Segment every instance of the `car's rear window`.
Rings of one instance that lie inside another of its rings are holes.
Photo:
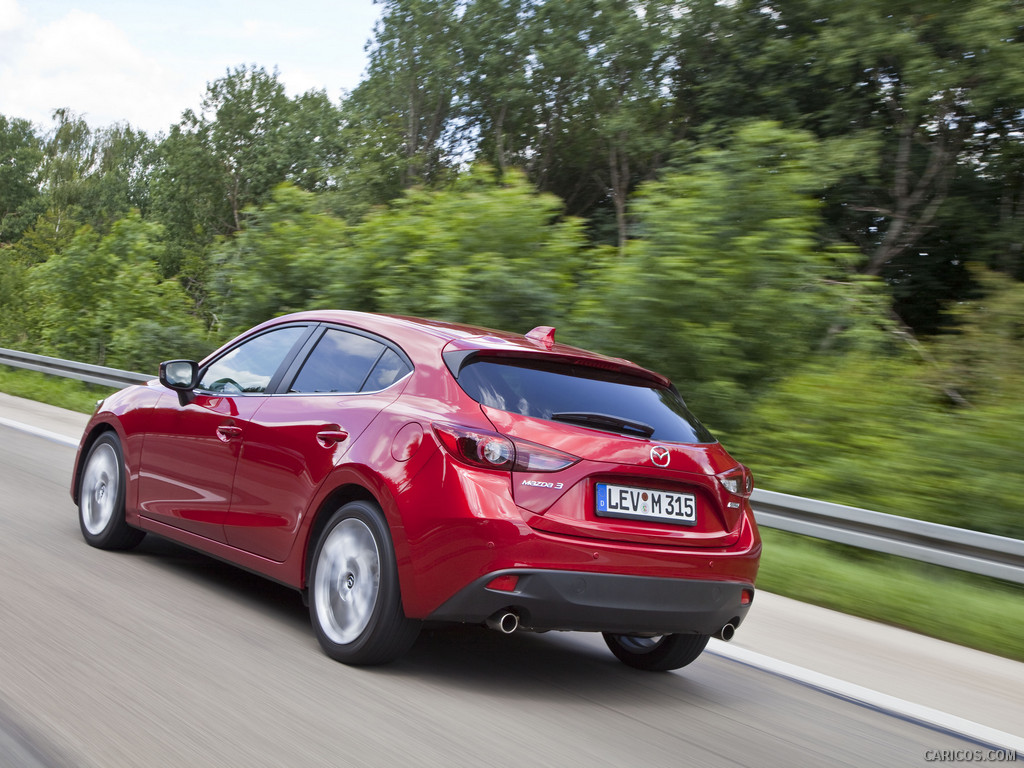
[[[501,410],[547,420],[662,441],[686,443],[715,443],[715,438],[689,411],[678,393],[673,389],[660,387],[645,379],[578,365],[541,363],[517,359],[478,358],[465,364],[458,375],[458,383],[468,395],[481,404]]]

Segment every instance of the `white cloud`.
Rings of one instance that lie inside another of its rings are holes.
[[[94,127],[125,121],[152,134],[169,129],[187,108],[197,109],[209,83],[237,66],[256,65],[277,72],[288,93],[295,95],[312,88],[324,88],[332,99],[358,84],[367,58],[363,49],[382,8],[370,0],[307,0],[284,11],[278,0],[248,0],[244,5],[203,0],[177,0],[172,4],[141,4],[128,0],[49,0],[44,3],[13,0],[0,0],[0,115],[27,118],[48,130],[54,109],[66,107],[83,116]]]
[[[24,35],[25,18],[16,0],[0,0],[0,84],[5,84],[9,81],[5,74],[6,69],[16,56],[21,46]]]
[[[6,33],[18,29],[24,21],[24,16],[16,0],[0,0],[0,34]]]
[[[22,29],[20,45],[14,57],[7,58],[0,74],[4,83],[0,100],[0,113],[14,117],[23,117],[48,127],[52,110],[64,107],[83,115],[92,126],[99,126],[124,121],[153,132],[166,128],[177,119],[192,94],[156,60],[134,45],[115,24],[93,13],[73,10],[52,23]]]

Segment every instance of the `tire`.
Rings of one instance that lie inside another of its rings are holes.
[[[356,501],[347,504],[333,514],[321,533],[311,562],[308,586],[311,622],[319,642],[325,653],[335,660],[352,665],[374,665],[390,663],[408,651],[418,636],[421,622],[406,618],[402,605],[395,558],[388,527],[379,508],[370,502]]]
[[[698,658],[708,643],[709,636],[698,634],[673,634],[654,637],[649,637],[604,633],[603,638],[611,651],[622,663],[637,669],[649,671],[667,671],[684,667]]]
[[[100,436],[91,447],[84,464],[79,491],[79,519],[81,531],[87,543],[97,548],[109,550],[125,550],[133,548],[144,538],[145,532],[128,525],[125,520],[125,464],[119,439],[113,432],[107,432]]]

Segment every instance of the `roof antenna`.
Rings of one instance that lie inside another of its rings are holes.
[[[532,341],[541,345],[550,350],[553,346],[555,338],[555,328],[548,326],[538,326],[528,332],[525,336]]]

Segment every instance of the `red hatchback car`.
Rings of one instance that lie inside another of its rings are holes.
[[[307,601],[315,633],[327,654],[351,665],[385,663],[408,651],[424,621],[484,624],[499,631],[599,630],[618,659],[639,669],[672,670],[697,659],[712,634],[728,639],[751,607],[761,544],[750,506],[751,477],[689,412],[668,379],[631,363],[554,342],[554,329],[540,327],[524,335],[420,319],[340,311],[290,314],[255,327],[198,363],[179,359],[161,364],[159,380],[121,390],[100,403],[81,440],[72,487],[85,540],[102,549],[129,549],[149,531],[299,589]]]

